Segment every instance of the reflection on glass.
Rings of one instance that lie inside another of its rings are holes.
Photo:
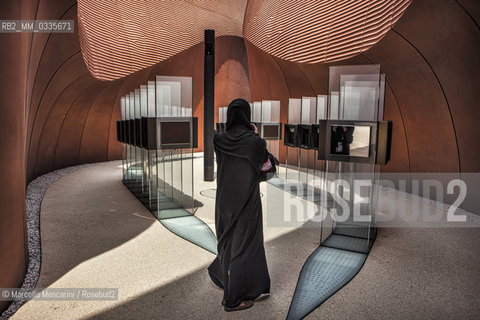
[[[367,253],[375,236],[375,215],[378,189],[374,187],[366,188],[361,194],[354,187],[357,181],[370,180],[372,186],[378,184],[378,176],[379,168],[375,163],[375,149],[368,146],[376,144],[376,125],[345,125],[337,126],[333,123],[329,130],[330,138],[330,154],[339,156],[335,159],[342,159],[341,155],[345,156],[342,161],[326,161],[326,177],[323,188],[332,187],[324,190],[335,190],[333,194],[325,193],[322,202],[322,207],[328,209],[333,208],[341,215],[344,209],[335,202],[330,204],[329,197],[334,196],[339,196],[345,200],[348,205],[345,209],[349,215],[346,221],[334,221],[329,232],[325,229],[325,238],[338,227],[356,228],[358,234],[362,233],[362,236],[354,236],[352,241],[362,242]],[[375,122],[382,119],[383,115],[384,102],[385,78],[381,76],[380,65],[346,65],[344,66],[330,66],[329,71],[329,81],[328,120],[369,121]],[[354,219],[353,214],[355,209],[362,217],[363,222]],[[368,202],[359,204],[357,199],[366,198]],[[357,162],[351,162],[352,158]],[[344,181],[344,185],[339,184]]]
[[[261,123],[261,127],[258,128],[262,137],[267,140],[267,147],[270,153],[279,159],[280,131],[280,101],[270,100],[263,100],[261,103],[261,118],[259,122]]]
[[[184,208],[193,214],[195,209],[193,182],[193,149],[192,130],[194,122],[192,116],[192,77],[155,76],[155,81],[148,81],[146,85],[142,85],[121,98],[121,119],[129,122],[124,124],[129,138],[122,148],[124,175],[123,182],[137,198],[159,219],[173,217],[171,215],[190,214],[178,208]]]
[[[342,126],[338,126],[332,125],[330,130],[331,132],[331,137],[330,154],[343,155],[358,157],[362,157],[369,158],[370,136],[371,126],[354,126],[350,125]]]

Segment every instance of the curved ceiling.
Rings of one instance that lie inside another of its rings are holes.
[[[274,56],[290,61],[304,63],[332,62],[349,58],[367,50],[377,43],[401,16],[412,0],[396,0],[392,1],[378,0],[327,0],[323,1],[313,0],[272,0],[266,1],[250,0],[245,14],[244,37],[258,48]]]
[[[367,50],[380,40],[400,17],[412,0],[323,0],[230,0],[220,1],[180,0],[150,1],[131,0],[125,1],[78,0],[78,23],[82,53],[88,69],[93,76],[102,80],[111,80],[120,78],[129,74],[167,59],[180,52],[203,41],[203,29],[215,29],[217,37],[226,35],[241,36],[263,51],[284,60],[303,63],[329,62],[346,59]]]
[[[78,23],[80,35],[80,42],[83,56],[88,69],[95,78],[103,80],[110,80],[117,79],[144,68],[151,66],[199,43],[204,42],[204,29],[214,29],[217,36],[242,36],[242,27],[247,0],[204,1],[190,0],[143,1],[139,0],[119,1],[85,0],[78,0]]]

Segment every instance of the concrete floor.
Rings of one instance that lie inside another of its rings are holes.
[[[41,218],[42,266],[38,287],[74,288],[81,287],[107,287],[119,289],[119,301],[28,301],[11,319],[257,319],[282,319],[286,317],[299,273],[304,262],[319,243],[319,230],[315,228],[276,227],[265,225],[265,244],[272,283],[272,295],[247,311],[226,314],[220,306],[222,292],[211,285],[205,269],[214,258],[212,254],[178,237],[167,230],[147,211],[121,183],[121,161],[100,164],[80,170],[60,179],[49,188],[42,203]],[[476,319],[480,317],[480,230],[464,224],[465,228],[393,228],[379,229],[377,239],[363,268],[353,280],[307,317],[311,319],[329,318],[340,319]],[[196,159],[196,172],[195,197],[203,204],[196,214],[213,228],[214,200],[200,195],[200,191],[215,187],[215,183],[202,182],[201,159]],[[262,193],[267,193],[266,184],[262,184]],[[263,210],[268,213],[275,208],[267,207]]]

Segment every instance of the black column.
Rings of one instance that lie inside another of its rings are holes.
[[[204,181],[214,181],[214,149],[213,145],[214,127],[214,81],[215,65],[214,50],[215,34],[214,30],[205,30],[205,38],[204,75]]]

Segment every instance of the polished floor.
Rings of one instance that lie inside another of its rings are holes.
[[[29,301],[14,315],[13,319],[241,319],[285,319],[300,271],[307,258],[319,244],[319,230],[315,228],[279,227],[265,223],[265,244],[272,283],[272,295],[248,310],[235,313],[225,313],[220,305],[222,293],[211,285],[205,269],[213,259],[213,254],[175,235],[162,226],[121,183],[121,162],[108,162],[82,169],[60,179],[49,188],[42,203],[41,220],[42,264],[38,287],[111,287],[119,289],[119,300],[111,302],[83,301]],[[480,229],[466,226],[461,228],[391,228],[379,229],[377,239],[363,267],[355,278],[308,316],[307,319],[450,319],[454,318],[475,319],[480,315],[479,293],[480,283]],[[204,195],[216,185],[202,181],[201,158],[195,160],[196,175],[195,196],[201,203],[196,215],[213,228],[213,213],[214,199]],[[266,215],[275,208],[267,207],[269,201],[264,201]],[[266,184],[262,184],[262,193],[266,194]],[[393,197],[390,201],[401,201]]]

